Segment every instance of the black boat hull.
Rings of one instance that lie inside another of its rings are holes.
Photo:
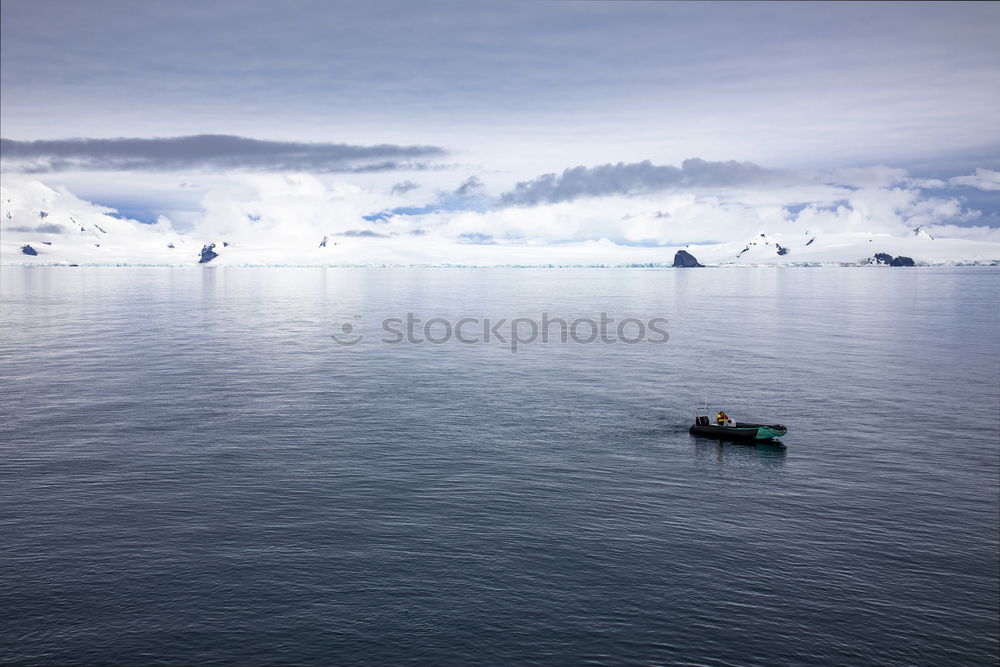
[[[705,436],[720,439],[755,442],[765,441],[784,435],[787,431],[783,425],[773,425],[738,423],[733,427],[724,427],[711,424],[696,424],[691,426],[689,430],[690,434]]]

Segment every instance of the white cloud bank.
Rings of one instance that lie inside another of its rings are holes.
[[[0,213],[0,261],[5,264],[106,264],[197,265],[202,247],[215,243],[213,265],[282,265],[461,264],[484,265],[671,264],[675,250],[686,247],[705,264],[857,263],[877,252],[910,256],[919,263],[1000,262],[1000,229],[975,225],[979,212],[965,208],[958,197],[929,196],[901,170],[878,167],[830,175],[802,174],[781,184],[751,169],[752,184],[735,179],[731,187],[702,187],[694,181],[652,193],[644,185],[638,193],[619,188],[592,196],[584,188],[550,202],[463,209],[455,204],[479,205],[484,201],[478,182],[474,199],[458,191],[431,200],[420,188],[365,188],[342,181],[325,181],[313,175],[245,173],[207,191],[192,228],[180,231],[163,217],[153,226],[115,216],[115,211],[77,198],[64,188],[51,188],[22,176],[5,176]],[[981,169],[971,176],[952,179],[956,185],[991,189],[998,173]],[[539,179],[544,186],[534,194],[558,191],[558,179]]]
[[[1000,172],[988,169],[981,168],[977,168],[974,174],[966,176],[954,177],[949,179],[949,183],[953,185],[966,186],[987,191],[1000,191]]]

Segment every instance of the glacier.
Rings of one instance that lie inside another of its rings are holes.
[[[953,238],[918,227],[905,234],[856,230],[817,232],[785,225],[777,232],[756,231],[722,242],[675,245],[631,245],[603,238],[562,242],[497,239],[487,243],[471,243],[438,232],[360,232],[323,228],[322,223],[278,226],[245,234],[236,229],[207,233],[203,230],[179,231],[162,217],[154,225],[123,218],[115,210],[80,199],[63,188],[51,188],[35,180],[5,184],[0,190],[0,265],[158,266],[188,267],[243,266],[395,266],[480,267],[671,266],[676,250],[686,250],[708,267],[771,266],[874,266],[872,259],[877,252],[913,258],[917,265],[1000,265],[1000,241],[966,238]]]

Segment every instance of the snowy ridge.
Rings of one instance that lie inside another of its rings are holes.
[[[902,235],[852,230],[834,233],[795,229],[786,223],[779,232],[758,231],[735,240],[718,243],[671,245],[632,245],[603,238],[566,242],[496,239],[478,243],[440,231],[384,225],[362,228],[358,218],[348,215],[334,220],[264,225],[251,216],[244,226],[199,227],[189,232],[176,231],[165,218],[149,225],[117,216],[114,210],[79,199],[67,191],[28,181],[0,188],[0,263],[7,265],[158,266],[277,266],[385,267],[396,266],[461,267],[670,267],[675,251],[685,249],[706,266],[772,266],[797,267],[869,265],[877,252],[912,258],[918,266],[1000,265],[1000,241],[949,237],[937,229],[918,226]]]

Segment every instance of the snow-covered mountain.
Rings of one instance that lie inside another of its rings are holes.
[[[356,216],[346,220],[310,220],[303,224],[260,224],[254,215],[246,217],[245,227],[205,225],[187,233],[175,230],[165,218],[152,225],[120,217],[114,210],[79,199],[64,189],[52,189],[39,182],[24,181],[0,187],[0,262],[6,265],[167,265],[171,266],[268,265],[465,265],[488,266],[515,265],[671,265],[675,251],[684,247],[704,265],[852,265],[879,264],[874,258],[878,253],[912,258],[917,265],[966,264],[1000,264],[1000,241],[950,238],[917,227],[903,236],[854,230],[836,233],[802,230],[759,231],[725,242],[668,246],[630,245],[601,238],[563,242],[547,242],[477,238],[406,225],[374,225]]]

